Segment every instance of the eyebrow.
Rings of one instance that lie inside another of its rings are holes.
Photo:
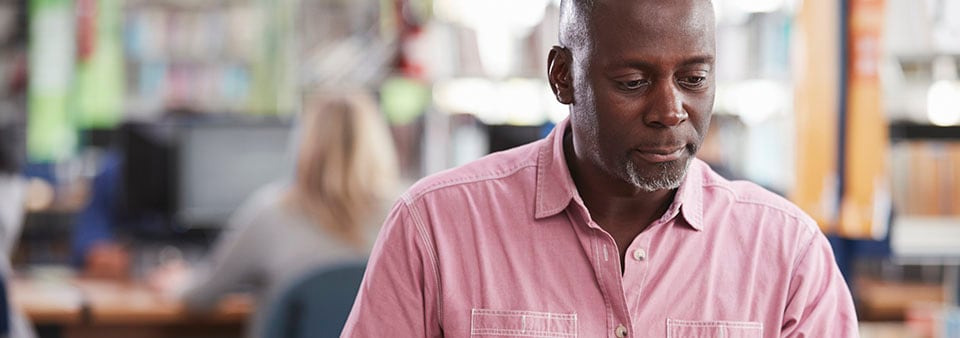
[[[688,59],[681,63],[681,65],[702,64],[711,64],[715,61],[715,57],[710,55],[699,55]]]

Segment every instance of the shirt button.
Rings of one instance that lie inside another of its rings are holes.
[[[626,327],[622,325],[620,325],[615,329],[615,333],[616,337],[621,338],[626,337],[628,332],[627,331]]]
[[[644,261],[647,255],[646,251],[643,249],[636,249],[633,254],[633,257],[638,261]]]

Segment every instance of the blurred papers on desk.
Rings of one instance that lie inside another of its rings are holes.
[[[9,290],[12,300],[12,304],[21,308],[33,323],[39,325],[51,324],[68,325],[75,325],[81,323],[83,303],[83,298],[80,291],[68,282],[54,280],[48,281],[40,280],[14,279]]]

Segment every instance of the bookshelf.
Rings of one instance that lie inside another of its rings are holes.
[[[27,33],[26,24],[26,1],[0,0],[0,175],[6,171],[15,171],[21,166],[25,155],[23,149],[25,138],[24,128],[26,120],[27,54],[26,37]]]
[[[291,27],[293,2],[249,0],[231,1],[200,0],[196,1],[163,0],[155,1],[133,0],[124,3],[122,28],[127,87],[125,112],[134,117],[152,118],[168,110],[184,110],[200,112],[280,115],[290,113],[293,109],[296,90],[291,50],[295,39]]]
[[[907,121],[895,121],[890,124],[890,146],[891,180],[894,207],[897,211],[891,225],[890,245],[893,254],[892,262],[900,266],[909,265],[943,267],[944,299],[954,305],[960,304],[960,236],[960,126],[936,126]]]
[[[923,141],[951,141],[960,142],[960,126],[938,126],[905,121],[897,121],[891,123],[889,128],[891,141],[894,143],[902,142]]]
[[[895,122],[890,124],[891,148],[891,173],[893,200],[898,216],[893,220],[891,242],[892,251],[899,256],[931,256],[960,257],[960,126],[949,126],[945,127],[905,122]]]

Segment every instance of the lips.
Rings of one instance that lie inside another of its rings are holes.
[[[635,149],[637,156],[638,156],[645,161],[651,163],[660,163],[674,161],[681,159],[685,154],[686,148],[682,146],[678,146],[674,147],[661,147],[641,148]]]

